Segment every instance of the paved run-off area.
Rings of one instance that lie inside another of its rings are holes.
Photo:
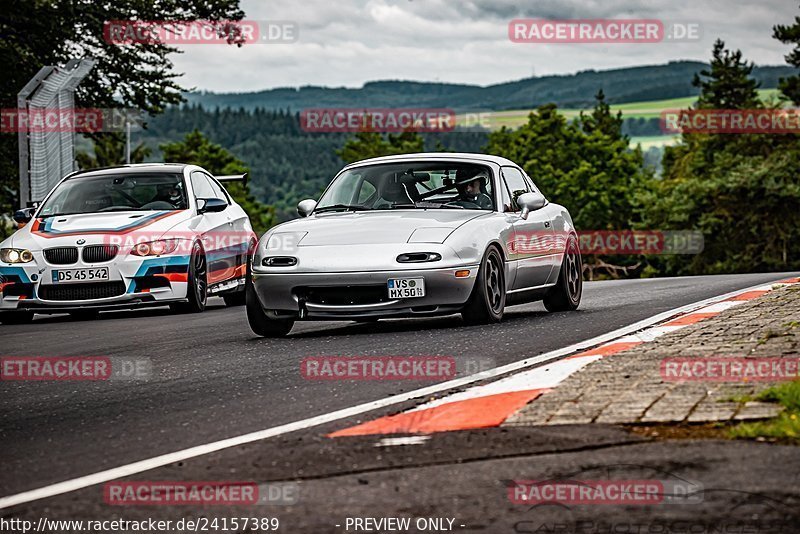
[[[796,284],[771,291],[755,299],[733,306],[714,317],[710,317],[632,348],[594,362],[572,375],[556,388],[546,393],[507,420],[506,425],[570,424],[581,423],[655,423],[727,421],[768,417],[775,415],[778,409],[777,405],[744,400],[781,380],[754,380],[746,377],[739,382],[696,379],[678,380],[680,373],[669,374],[668,362],[678,365],[706,360],[750,359],[755,363],[767,360],[771,365],[779,358],[793,363],[797,377],[796,363],[800,354],[800,286]]]

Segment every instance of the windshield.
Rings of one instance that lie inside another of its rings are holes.
[[[325,192],[319,202],[315,212],[356,210],[413,209],[452,209],[495,210],[494,194],[491,170],[483,165],[445,162],[425,163],[410,163],[406,162],[359,167],[342,173]]]
[[[92,176],[77,176],[62,182],[44,204],[38,215],[40,217],[60,215],[124,211],[182,210],[187,208],[187,203],[184,184],[181,175],[164,173],[151,175],[135,174],[127,174]]]

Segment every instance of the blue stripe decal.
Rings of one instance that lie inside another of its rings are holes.
[[[0,282],[3,282],[5,276],[18,276],[22,283],[31,283],[24,269],[19,267],[0,267]]]
[[[134,276],[136,277],[145,276],[151,268],[158,267],[164,268],[168,266],[189,266],[190,256],[186,255],[180,256],[169,256],[144,260]]]
[[[117,228],[95,228],[71,230],[55,230],[51,227],[57,217],[50,217],[45,220],[44,226],[39,228],[39,232],[57,235],[67,233],[117,232],[137,227],[159,217],[161,217],[168,213],[173,213],[170,211],[160,211],[153,214],[141,217],[132,222]]]

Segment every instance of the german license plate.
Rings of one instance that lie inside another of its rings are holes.
[[[412,298],[425,297],[425,289],[424,278],[399,278],[397,279],[389,279],[387,283],[388,287],[389,297],[391,299]]]
[[[109,280],[109,271],[107,266],[102,268],[70,269],[52,270],[52,281],[54,284],[63,283],[84,282],[101,281],[105,281]]]

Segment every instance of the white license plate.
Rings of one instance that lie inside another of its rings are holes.
[[[109,270],[107,266],[102,268],[73,269],[61,270],[52,270],[52,283],[56,284],[61,283],[86,282],[99,281],[105,281],[109,280]]]
[[[387,283],[390,300],[391,299],[412,298],[425,297],[425,289],[424,278],[400,278],[398,279],[389,279]]]

